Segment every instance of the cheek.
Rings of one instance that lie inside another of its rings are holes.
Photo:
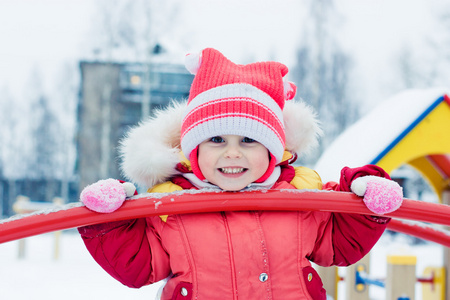
[[[209,165],[209,160],[207,159],[201,159],[202,156],[199,156],[198,159],[198,165],[200,169],[202,172],[203,174],[205,170],[209,169],[210,163]]]
[[[264,174],[267,170],[269,166],[270,153],[266,150],[268,149],[264,149],[260,151],[251,156],[252,160],[252,164],[256,167],[254,168],[259,172],[257,173],[262,173]]]
[[[199,148],[198,155],[198,166],[203,175],[203,176],[207,177],[212,169],[213,169],[213,160],[214,162],[213,156],[209,150],[205,149]]]

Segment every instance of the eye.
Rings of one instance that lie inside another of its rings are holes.
[[[244,137],[242,140],[243,143],[252,143],[257,142],[255,140],[247,137]]]
[[[224,142],[224,139],[223,138],[219,136],[215,136],[214,138],[213,136],[210,140],[211,142],[216,143],[220,143]]]

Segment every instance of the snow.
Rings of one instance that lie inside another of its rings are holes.
[[[320,175],[324,182],[333,181],[338,182],[341,169],[346,166],[351,167],[356,167],[369,164],[433,103],[440,97],[449,92],[449,90],[444,88],[433,88],[431,89],[421,89],[407,90],[395,95],[379,104],[373,110],[350,127],[337,138],[326,150],[316,164],[315,169]]]
[[[153,299],[162,284],[159,283],[138,289],[127,288],[111,277],[97,265],[85,248],[79,235],[75,230],[67,230],[61,236],[59,258],[54,260],[54,250],[55,234],[51,233],[26,239],[26,253],[23,259],[18,258],[19,241],[0,244],[0,282],[2,282],[1,299],[27,300],[32,299],[61,300],[98,299],[118,300],[127,299]],[[385,234],[371,252],[371,268],[370,275],[374,278],[385,278],[387,269],[386,258],[387,254],[396,254],[417,255],[416,275],[420,278],[425,267],[430,266],[443,266],[443,247],[432,243],[416,245],[411,245],[411,239],[403,235],[397,235],[394,239],[390,234]],[[372,300],[385,300],[384,289],[377,287],[371,287],[369,293]],[[341,282],[339,286],[339,300],[345,300],[345,283]],[[416,284],[416,300],[422,300],[420,284]],[[345,276],[346,268],[339,268],[340,276]]]
[[[20,98],[31,69],[37,67],[42,68],[45,90],[51,90],[61,64],[66,61],[77,61],[86,50],[83,44],[91,25],[89,19],[94,17],[94,0],[63,1],[51,0],[0,0],[0,34],[2,41],[0,67],[0,88],[7,86],[16,98]],[[305,13],[302,4],[293,0],[281,2],[277,1],[209,1],[207,6],[200,0],[191,0],[184,13],[185,17],[178,23],[175,43],[183,44],[181,37],[187,37],[190,41],[186,52],[208,46],[217,47],[234,61],[241,62],[266,59],[272,55],[292,67],[295,62],[294,51],[300,41],[302,23]],[[123,286],[101,269],[90,256],[77,233],[73,229],[62,233],[59,260],[53,260],[54,234],[46,234],[26,239],[26,257],[18,260],[19,241],[0,244],[0,299],[78,299],[153,299],[160,285],[146,287],[136,290]],[[433,18],[436,14],[430,10],[440,1],[417,0],[385,1],[372,0],[362,3],[352,0],[335,3],[345,21],[341,30],[335,33],[346,49],[354,54],[356,70],[362,95],[360,101],[374,105],[393,89],[386,83],[393,78],[392,64],[394,55],[404,44],[423,51],[424,37],[433,34],[437,27]],[[386,101],[347,131],[328,151],[333,155],[323,156],[316,168],[324,181],[335,180],[344,162],[350,166],[360,166],[370,161],[422,111],[441,95],[445,89],[406,92]],[[386,234],[372,251],[371,276],[381,278],[386,274],[386,254],[399,253],[418,255],[417,275],[420,276],[425,266],[442,264],[443,258],[442,247],[431,243],[413,246],[409,245],[407,239],[392,239]],[[375,286],[371,291],[372,300],[384,299],[384,290]],[[420,62],[427,63],[428,54],[419,52]],[[356,142],[364,146],[363,152],[350,145]],[[344,285],[340,283],[340,300],[343,299]],[[421,300],[419,283],[416,299]],[[345,273],[345,268],[341,268],[339,273]],[[230,14],[234,19],[230,24]]]
[[[18,259],[18,252],[19,242],[16,241],[0,245],[0,281],[2,282],[1,299],[12,299],[16,300],[27,299],[65,300],[94,299],[153,299],[160,286],[153,286],[140,289],[134,289],[124,286],[110,276],[97,265],[86,249],[78,233],[71,231],[62,233],[60,243],[60,255],[58,259],[54,260],[54,250],[55,234],[51,233],[26,239],[26,254],[24,259]]]
[[[24,207],[25,209],[33,212],[16,214],[8,218],[0,219],[0,225],[7,222],[11,222],[25,218],[34,215],[50,214],[59,211],[66,210],[77,207],[83,206],[84,204],[80,202],[74,202],[63,205],[38,205],[41,203],[32,202],[34,203],[27,207]],[[43,209],[41,208],[44,206],[48,206],[47,208]]]

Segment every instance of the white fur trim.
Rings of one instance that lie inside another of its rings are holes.
[[[181,123],[186,106],[186,102],[180,103],[173,102],[166,109],[156,112],[155,117],[151,118],[130,130],[126,137],[121,141],[119,149],[121,157],[121,169],[127,179],[141,186],[148,188],[165,181],[169,178],[177,173],[175,167],[180,160],[179,156],[180,152],[180,133]]]
[[[286,150],[299,154],[306,154],[318,145],[318,139],[322,134],[322,130],[319,125],[319,123],[314,112],[311,107],[302,102],[292,100],[285,102],[285,106],[283,110],[283,115],[285,127],[286,143]]]

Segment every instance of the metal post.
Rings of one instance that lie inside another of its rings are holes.
[[[54,254],[53,256],[54,260],[58,260],[60,255],[60,243],[61,239],[62,231],[58,231],[54,232]],[[60,206],[64,204],[64,200],[63,199],[59,197],[55,197],[54,199],[53,197],[53,204],[56,206]]]
[[[25,196],[20,195],[16,197],[16,201],[13,203],[12,207],[13,211],[17,214],[19,214],[23,213],[23,212],[20,207],[20,204],[24,202],[29,202],[30,200],[30,198]],[[26,239],[20,239],[18,242],[18,259],[24,259],[26,254]]]
[[[449,274],[450,266],[450,248],[446,247],[444,249],[444,265],[446,278],[445,291],[445,298],[446,300],[450,300],[450,294],[449,290],[450,284],[450,278]],[[450,186],[449,188],[443,191],[442,198],[442,203],[448,205],[450,205]],[[450,229],[448,226],[447,229]]]
[[[363,271],[368,274],[370,274],[370,253],[363,258],[355,264],[348,267],[346,273],[345,279],[346,283],[346,299],[351,300],[356,300],[354,299],[363,300],[369,300],[369,290],[367,285],[356,285],[356,271]]]
[[[389,255],[387,258],[388,265],[387,269],[386,288],[386,300],[396,300],[401,297],[405,298],[406,297],[411,300],[415,299],[416,268],[416,263],[417,259],[416,256],[412,256],[406,255],[402,256],[398,255]]]
[[[339,281],[338,268],[334,266],[330,267],[328,267],[314,266],[316,270],[321,278],[323,282],[324,288],[329,296],[333,297],[333,299],[338,299],[338,283]]]

